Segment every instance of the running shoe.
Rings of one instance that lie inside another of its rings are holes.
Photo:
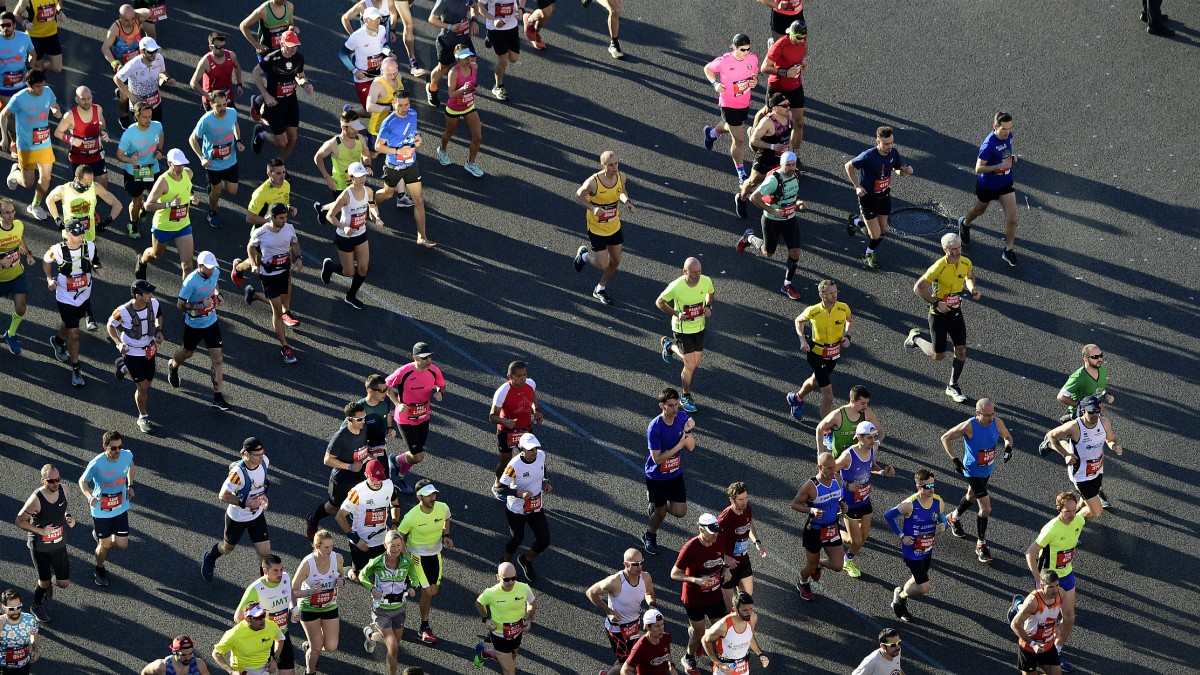
[[[801,300],[801,294],[795,289],[791,283],[785,282],[779,290],[780,293],[791,300],[796,301]]]
[[[262,124],[256,124],[253,129],[252,134],[252,149],[255,154],[261,154],[264,141],[262,134],[265,128]]]
[[[786,397],[787,402],[790,407],[790,413],[792,417],[798,421],[803,421],[803,412],[805,404],[804,400],[798,397],[796,392],[789,392]]]
[[[668,364],[672,363],[674,356],[672,348],[673,342],[672,338],[665,336],[660,339],[661,356],[664,362]]]
[[[13,335],[9,335],[6,333],[3,338],[8,350],[14,355],[18,355],[21,353],[21,349],[18,338]]]
[[[30,204],[26,209],[26,213],[32,217],[40,221],[45,220],[49,217],[49,213],[39,204]]]
[[[177,365],[173,365],[173,361],[168,363],[168,383],[174,388],[179,388],[180,382],[179,369]]]
[[[412,208],[414,204],[411,198],[406,194],[401,194],[396,197],[396,206],[399,208]]]
[[[653,555],[658,555],[660,551],[657,542],[657,537],[656,533],[645,532],[641,538],[641,542],[646,553]]]
[[[131,221],[127,226],[127,234],[129,238],[136,240],[140,239],[141,235],[139,227],[137,222]]]
[[[1010,624],[1019,612],[1020,608],[1024,601],[1024,596],[1019,594],[1015,594],[1008,610],[1007,615],[1007,620]]]
[[[135,266],[135,274],[134,272],[135,279],[144,280],[147,278],[148,264],[140,259]]]
[[[432,89],[428,82],[425,86],[426,98],[427,104],[431,107],[440,107],[440,100],[438,92]]]
[[[289,365],[297,363],[298,359],[295,355],[293,350],[289,347],[281,347],[280,352],[284,363]]]
[[[1063,657],[1060,654],[1060,668],[1063,673],[1069,673],[1074,671],[1074,666],[1070,663]]]
[[[492,87],[491,92],[494,98],[501,101],[505,101],[510,100],[505,87],[500,85]]]
[[[11,191],[15,191],[20,187],[18,182],[21,172],[20,165],[14,162],[7,177],[7,186]]]
[[[804,163],[797,158],[796,165],[796,173],[808,173],[808,169]]]
[[[851,578],[857,578],[861,577],[861,572],[856,563],[852,560],[845,560],[843,568]]]
[[[1075,419],[1075,415],[1068,411],[1062,415],[1058,418],[1058,422],[1061,424]]]
[[[848,214],[847,223],[847,234],[851,237],[855,237],[861,228],[861,219],[859,215],[854,213]]]
[[[210,212],[206,218],[208,223],[212,228],[217,229],[223,229],[223,224],[220,219],[218,214],[215,212]]]
[[[360,300],[355,296],[349,295],[344,296],[344,301],[351,306],[358,310],[365,309],[366,305]]]
[[[1019,265],[1016,254],[1014,249],[1005,249],[1002,254],[1002,259],[1006,262],[1012,267],[1018,267]]]
[[[99,327],[92,316],[86,316],[85,329],[88,332],[97,332]]]
[[[713,126],[707,125],[704,128],[704,137],[703,142],[707,151],[712,151],[714,148],[716,138],[715,129]]]
[[[98,587],[108,587],[110,583],[105,568],[95,568],[93,574],[94,583]]]
[[[414,494],[414,490],[408,481],[407,476],[393,476],[392,481],[401,494],[410,495]]]
[[[586,245],[579,247],[573,262],[574,268],[577,273],[582,271],[585,265],[584,256],[588,249]]]
[[[486,174],[477,163],[468,161],[464,163],[464,169],[474,177],[477,178],[481,178]]]
[[[320,277],[323,284],[329,285],[333,272],[333,263],[332,259],[327,257],[323,259],[321,268]]]
[[[916,342],[915,344],[916,337],[920,335],[921,331],[922,330],[918,327],[910,329],[907,337],[903,343],[906,348],[916,348]]]
[[[42,623],[46,623],[51,621],[51,617],[46,612],[43,605],[33,604],[30,606],[31,612],[38,621]]]
[[[613,304],[613,301],[607,293],[606,289],[597,289],[592,292],[592,297],[598,300],[603,304],[607,306]]]
[[[221,392],[214,392],[212,400],[210,402],[210,406],[222,411],[227,411],[231,410],[231,407]]]
[[[255,299],[256,293],[257,292],[255,288],[252,284],[247,284],[244,290],[244,295],[245,301],[247,305],[252,305]]]
[[[538,578],[532,562],[526,559],[525,555],[521,555],[516,558],[517,564],[527,582],[532,583],[536,582]]]
[[[497,658],[495,650],[491,648],[487,648],[484,642],[478,642],[475,648],[475,657],[474,662],[477,667],[482,667],[484,660],[487,659],[496,660]]]
[[[318,222],[324,221],[324,219],[321,202],[318,200],[313,201],[313,206]]]
[[[1043,440],[1038,447],[1038,451],[1041,456],[1045,456],[1052,452],[1052,448],[1050,442],[1047,440]]]
[[[946,395],[948,396],[957,403],[965,403],[969,401],[969,399],[962,391],[959,385],[948,385],[945,391]]]
[[[238,286],[243,285],[245,281],[242,273],[237,270],[238,265],[242,262],[242,258],[236,258],[232,261],[230,276],[231,280]]]
[[[951,533],[958,538],[966,538],[966,533],[962,525],[960,518],[955,511],[952,511],[946,516],[951,526]]]
[[[379,631],[373,624],[369,624],[363,627],[364,639],[364,649],[367,654],[373,654],[377,643],[375,642],[374,637]]]
[[[680,400],[680,406],[685,412],[692,413],[696,412],[697,406],[694,399],[690,393],[684,393]]]
[[[957,223],[958,229],[958,233],[964,246],[970,246],[971,244],[970,226],[965,224],[965,216],[959,218]]]
[[[608,48],[608,52],[612,58],[617,59],[624,59],[624,54],[620,47],[620,43],[614,40]]]
[[[49,340],[53,350],[54,357],[61,362],[66,363],[69,359],[66,342],[56,335],[52,335]]]
[[[735,249],[738,254],[743,254],[749,245],[751,236],[754,234],[754,229],[748,227],[739,238],[736,244]]]
[[[260,95],[252,95],[250,103],[250,113],[252,120],[256,123],[261,122],[262,116],[262,109],[263,101]]]
[[[439,147],[436,151],[436,155],[438,160],[441,165],[446,166],[452,164],[451,159],[447,151],[443,148]]]
[[[880,269],[876,254],[873,252],[871,253],[865,253],[862,259],[864,265],[871,269]]]
[[[290,327],[294,327],[301,324],[300,320],[295,317],[290,311],[286,311],[281,315],[281,319],[284,324]]]
[[[118,356],[115,360],[115,376],[118,381],[125,379],[125,372],[126,368],[124,363],[124,359],[122,356]]]
[[[437,644],[438,639],[428,624],[421,626],[419,632],[422,641],[428,644]]]
[[[506,497],[500,492],[500,488],[498,484],[493,483],[490,489],[492,496],[499,501],[506,501]]]
[[[800,593],[801,598],[807,601],[815,601],[815,595],[812,590],[810,582],[797,582],[797,588]]]
[[[71,385],[77,388],[85,386],[86,382],[81,372],[77,367],[71,371]]]
[[[214,578],[215,566],[215,559],[212,554],[211,550],[204,552],[201,561],[200,573],[203,579],[207,582],[212,582]]]
[[[1105,493],[1102,489],[1098,491],[1098,495],[1102,508],[1107,509],[1111,509],[1111,503],[1107,498]]]
[[[151,421],[148,417],[139,417],[136,422],[138,429],[143,433],[151,433],[153,429]]]
[[[682,669],[686,675],[703,675],[699,669],[693,656],[689,654],[686,654],[681,657],[680,662]]]
[[[811,577],[811,581],[819,583],[822,573],[822,568],[818,566],[816,570],[813,573]]]
[[[410,75],[417,78],[423,78],[428,74],[427,70],[421,67],[417,59],[410,59]]]
[[[981,545],[977,545],[976,552],[977,559],[982,563],[991,565],[990,564],[994,561],[990,553],[990,548],[985,544]]]
[[[735,205],[734,209],[735,213],[739,218],[744,219],[748,218],[747,202],[741,196],[740,192],[735,192],[734,198],[735,200]]]

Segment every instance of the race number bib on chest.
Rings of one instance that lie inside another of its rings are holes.
[[[931,550],[935,540],[935,537],[931,535],[922,535],[914,537],[913,550],[918,553],[923,553]]]
[[[612,205],[600,206],[600,213],[597,217],[598,222],[607,222],[616,218],[618,212],[616,204]]]
[[[101,494],[99,500],[99,506],[101,510],[113,510],[120,507],[123,503],[123,493],[114,493],[112,494]]]
[[[84,273],[83,275],[67,277],[66,280],[66,289],[69,291],[79,291],[88,287],[90,283],[90,276]]]
[[[187,219],[189,208],[189,204],[182,204],[180,205],[173,205],[170,207],[169,220],[178,222]]]
[[[13,88],[20,84],[24,81],[24,71],[15,71],[13,72],[6,72],[3,76],[3,84],[5,88]]]
[[[379,71],[384,57],[383,53],[378,55],[368,56],[366,62],[367,70],[372,71]]]
[[[427,402],[423,403],[406,404],[407,408],[406,414],[409,419],[416,420],[421,418],[427,415],[429,411],[429,404]]]
[[[747,78],[736,81],[734,84],[734,96],[741,96],[751,89],[753,82],[753,78]]]
[[[232,143],[223,143],[225,144],[214,145],[212,149],[212,159],[221,159],[230,158],[232,151]]]
[[[386,520],[386,507],[379,507],[366,510],[364,517],[364,524],[367,526],[373,526],[383,524]]]
[[[155,91],[155,92],[145,97],[142,97],[142,101],[143,101],[151,105],[151,107],[158,107],[161,102],[161,91]]]
[[[531,513],[540,510],[542,506],[542,494],[537,495],[526,499],[525,498],[523,508],[525,513]]]
[[[284,97],[292,95],[295,92],[296,84],[295,80],[290,82],[283,82],[278,84],[276,88],[276,97]]]
[[[515,4],[497,4],[495,7],[495,15],[498,17],[506,17],[511,16],[514,12],[515,8]]]
[[[367,222],[367,213],[353,214],[350,219],[350,228],[357,229],[365,227]]]
[[[981,466],[986,466],[991,465],[994,461],[996,453],[995,448],[982,450],[977,453],[977,464]]]
[[[666,460],[660,465],[659,469],[661,473],[670,473],[679,469],[681,462],[681,457],[677,454]]]
[[[42,536],[42,542],[48,544],[58,543],[63,537],[63,525],[53,525],[44,527],[44,533]]]
[[[284,610],[269,614],[270,619],[278,626],[282,629],[286,629],[288,621],[289,610],[285,608]]]
[[[704,315],[704,303],[695,303],[697,304],[685,305],[683,309],[683,320],[693,320]]]
[[[502,636],[506,639],[514,639],[518,637],[522,634],[524,627],[524,621],[511,622],[503,624],[502,629]]]
[[[94,154],[100,150],[100,139],[96,136],[89,137],[76,137],[82,141],[80,146],[75,150],[80,154]]]
[[[873,488],[872,484],[868,483],[868,484],[858,489],[853,492],[853,501],[860,502],[867,500],[871,495]]]
[[[167,18],[167,8],[165,2],[148,8],[150,9],[151,19],[155,21],[164,20]]]
[[[957,293],[951,293],[943,296],[941,300],[948,308],[953,309],[958,308],[961,303],[961,294]]]
[[[150,344],[145,347],[145,356],[147,360],[152,360],[156,357],[158,349],[158,344],[152,340]]]
[[[48,126],[46,127],[33,128],[32,133],[32,142],[35,144],[39,144],[47,141],[50,137],[50,130]]]
[[[640,633],[637,620],[620,626],[620,632],[622,639],[627,641],[632,640],[638,637]]]
[[[1075,549],[1073,548],[1068,550],[1058,551],[1056,557],[1055,567],[1062,568],[1072,563]]]
[[[1102,472],[1104,460],[1103,456],[1099,457],[1099,458],[1087,460],[1085,472],[1088,477],[1094,476]]]
[[[136,181],[149,182],[154,179],[154,169],[153,165],[147,164],[139,165],[134,167],[133,175]]]
[[[835,359],[840,358],[841,342],[830,345],[826,345],[821,348],[821,356],[826,359]]]
[[[820,539],[822,543],[835,541],[840,537],[839,526],[836,524],[830,525],[820,526]]]
[[[7,253],[0,257],[0,268],[10,268],[17,264],[20,258],[20,249],[18,248]]]
[[[40,22],[46,22],[54,20],[56,18],[57,8],[54,4],[50,4],[39,7],[36,14],[35,21]]]
[[[749,548],[749,538],[743,538],[735,541],[733,549],[733,556],[742,556],[747,555]]]
[[[876,179],[874,182],[874,193],[881,193],[885,191],[890,187],[891,178],[890,174],[884,178]]]
[[[7,647],[4,652],[5,662],[7,665],[15,667],[22,663],[29,656],[29,645],[24,645],[19,647]]]
[[[335,591],[331,590],[321,590],[313,593],[309,600],[310,607],[322,607],[331,603],[335,597]]]
[[[742,659],[733,664],[731,675],[747,675],[749,672],[748,660]]]

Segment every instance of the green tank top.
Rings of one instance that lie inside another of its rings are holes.
[[[153,219],[153,229],[168,232],[179,231],[190,225],[190,207],[192,195],[192,180],[185,169],[179,180],[173,179],[168,172],[161,173],[161,178],[167,182],[168,188],[158,201],[169,206],[154,212]],[[171,205],[177,197],[181,203],[177,206]]]
[[[333,171],[331,175],[338,190],[343,190],[349,185],[348,170],[349,165],[355,162],[362,161],[363,149],[363,141],[361,137],[355,138],[355,143],[351,148],[346,148],[339,134],[335,139],[335,151],[331,157]]]
[[[850,421],[846,413],[847,408],[844,406],[840,409],[841,413],[841,422],[839,426],[833,430],[833,448],[832,453],[835,459],[837,458],[844,449],[853,445],[857,442],[856,437],[856,430],[858,422],[862,421],[861,419],[857,421]]]
[[[283,17],[276,17],[271,8],[269,0],[263,3],[264,17],[259,24],[259,39],[261,44],[272,50],[280,47],[280,37],[293,25],[292,9],[290,4],[285,3],[285,11]]]
[[[89,227],[85,233],[85,241],[94,241],[96,237],[95,209],[98,199],[94,184],[88,186],[86,190],[80,191],[75,190],[73,181],[62,186],[62,218],[64,223],[72,219],[83,219],[87,221]]]

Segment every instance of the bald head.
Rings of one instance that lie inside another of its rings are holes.
[[[75,91],[75,96],[79,98],[89,97],[93,94],[88,87],[84,86],[79,86]]]
[[[623,555],[623,561],[628,562],[638,561],[641,557],[639,550],[635,548],[627,548]]]
[[[601,165],[607,164],[610,160],[616,159],[615,151],[605,151],[600,154],[600,161]]]
[[[120,7],[118,11],[119,17],[127,21],[131,21],[135,18],[136,14],[134,7],[128,4],[125,4]]]
[[[989,414],[994,412],[994,404],[989,398],[982,398],[977,401],[975,408],[977,413]]]
[[[689,257],[684,262],[683,267],[684,271],[698,272],[702,269],[701,262],[695,257]]]
[[[498,565],[497,572],[497,578],[502,581],[506,578],[516,577],[516,568],[511,562],[503,562]]]
[[[395,58],[389,57],[382,62],[380,69],[382,74],[390,76],[398,73],[399,69],[399,65]]]

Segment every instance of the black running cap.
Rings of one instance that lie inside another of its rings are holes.
[[[807,24],[802,20],[798,19],[790,24],[788,31],[788,35],[802,36],[806,36],[808,32]]]
[[[256,437],[252,436],[245,439],[242,446],[242,451],[247,452],[262,448],[263,446],[262,442]]]

